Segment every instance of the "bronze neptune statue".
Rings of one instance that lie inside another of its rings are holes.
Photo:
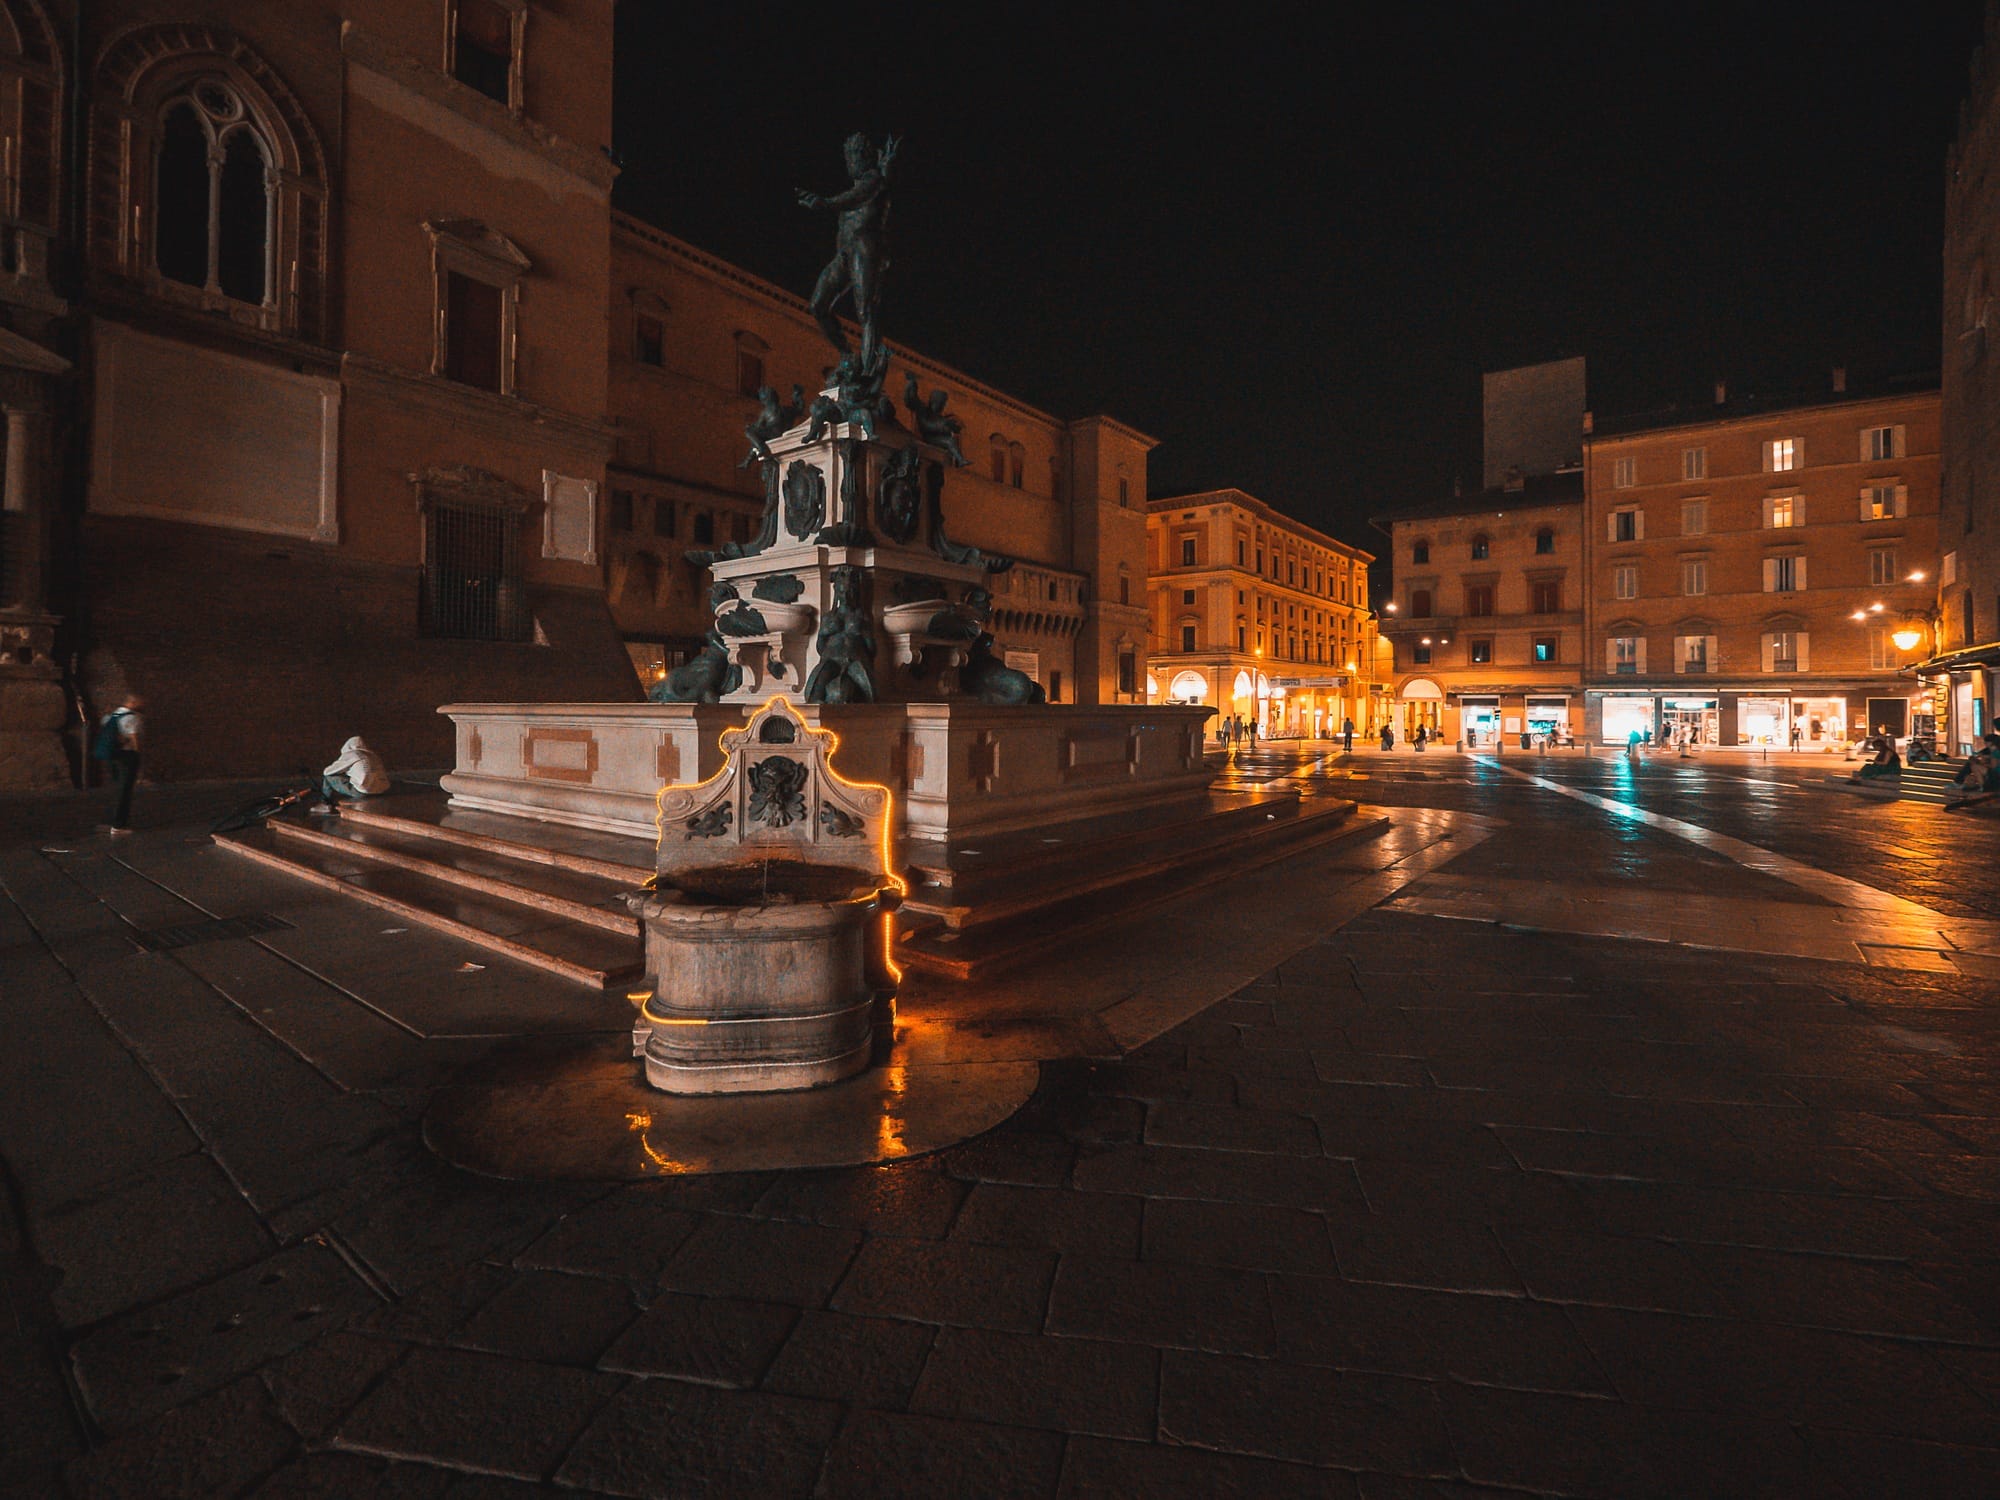
[[[877,152],[865,136],[856,132],[845,141],[844,155],[851,186],[830,198],[800,189],[798,203],[809,209],[827,207],[839,211],[836,253],[820,274],[810,300],[810,310],[836,351],[847,356],[850,347],[833,309],[843,293],[852,295],[855,317],[861,328],[860,368],[873,366],[879,342],[877,322],[881,275],[886,265],[885,232],[889,209],[890,169],[900,142],[892,134]]]

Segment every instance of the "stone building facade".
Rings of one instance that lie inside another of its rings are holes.
[[[1,31],[39,39],[0,66],[0,104],[24,108],[7,160],[38,162],[9,189],[10,328],[74,366],[50,377],[33,525],[36,586],[56,658],[74,659],[82,713],[133,690],[148,700],[149,768],[165,777],[297,771],[359,731],[399,765],[443,764],[451,742],[436,705],[459,698],[635,697],[638,689],[602,596],[599,501],[612,448],[602,317],[609,272],[611,0],[544,6],[513,0],[113,0],[0,0]]]
[[[1408,740],[1419,726],[1453,741],[1485,746],[1526,733],[1572,737],[1583,733],[1584,619],[1584,519],[1582,471],[1509,478],[1494,488],[1376,520],[1392,541],[1394,596],[1382,606],[1380,630],[1393,651],[1390,703],[1398,738]]]
[[[1940,399],[1935,388],[1869,393],[1849,391],[1836,371],[1833,391],[1803,400],[1729,403],[1720,387],[1715,411],[1596,422],[1585,443],[1586,733],[1605,743],[1622,743],[1634,729],[1659,736],[1684,725],[1709,743],[1826,749],[1884,723],[1900,734],[1928,728],[1929,699],[1906,669],[1923,659],[1939,554]],[[1892,638],[1900,629],[1914,644],[1901,650]]]
[[[1941,745],[1963,754],[1991,727],[2000,679],[2000,370],[2000,352],[1989,348],[1989,324],[1995,320],[1994,279],[2000,272],[2000,8],[1988,5],[1984,43],[1972,64],[1970,86],[1946,165],[1941,382],[1943,457],[1933,647],[1921,669],[1943,721]]]
[[[831,371],[831,353],[802,299],[634,218],[614,216],[609,296],[611,409],[618,425],[607,528],[610,606],[643,678],[655,678],[695,649],[710,623],[706,574],[685,559],[688,552],[753,535],[762,512],[758,468],[740,466],[749,449],[742,428],[758,412],[758,387],[816,394]],[[1016,567],[992,578],[996,648],[1042,683],[1052,702],[1140,702],[1136,665],[1145,644],[1146,462],[1155,441],[1107,416],[1063,421],[893,342],[887,390],[900,400],[912,377],[925,398],[940,388],[963,425],[961,445],[969,464],[947,473],[943,501],[952,538],[1018,559]]]
[[[1239,717],[1267,736],[1313,737],[1337,733],[1343,719],[1351,716],[1360,734],[1373,733],[1379,712],[1372,670],[1376,655],[1376,624],[1369,610],[1367,569],[1373,555],[1303,525],[1242,490],[1227,489],[1152,500],[1147,509],[1151,546],[1148,592],[1151,626],[1145,688],[1148,702],[1197,702],[1217,708],[1217,720]]]

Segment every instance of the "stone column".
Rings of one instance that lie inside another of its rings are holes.
[[[45,613],[46,499],[37,492],[36,446],[40,436],[38,411],[8,407],[5,412],[7,427],[4,481],[0,483],[0,507],[7,515],[11,546],[20,548],[21,563],[8,566],[20,579],[19,598],[0,600],[0,789],[48,789],[68,784],[71,774],[60,736],[66,717],[66,702],[53,656],[55,617]]]

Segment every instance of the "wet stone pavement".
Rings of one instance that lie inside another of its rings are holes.
[[[449,1170],[425,1150],[416,1125],[428,1094],[485,1042],[335,1026],[299,1055],[272,1046],[256,1017],[288,1002],[283,972],[212,948],[131,994],[92,923],[149,899],[135,874],[64,867],[28,846],[0,862],[0,993],[11,1035],[0,1077],[0,1268],[13,1316],[0,1322],[0,1493],[83,1497],[980,1496],[1992,1496],[2000,1480],[2000,996],[1978,979],[1535,931],[1380,909],[1365,913],[1124,1058],[1047,1063],[1032,1101],[997,1130],[932,1156],[884,1167],[669,1178],[621,1185],[508,1183]],[[1587,807],[1471,769],[1414,793],[1509,819],[1447,874],[1526,879],[1507,851],[1536,848],[1552,882],[1645,881],[1648,857]],[[1664,902],[1712,857],[1666,838],[1656,854]],[[1712,889],[1813,906],[1727,864]]]

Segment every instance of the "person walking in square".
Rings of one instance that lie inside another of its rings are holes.
[[[113,790],[107,827],[110,834],[118,836],[131,834],[130,819],[133,796],[141,763],[143,723],[140,710],[144,705],[138,695],[130,693],[100,721],[92,749],[93,756],[107,764]]]

